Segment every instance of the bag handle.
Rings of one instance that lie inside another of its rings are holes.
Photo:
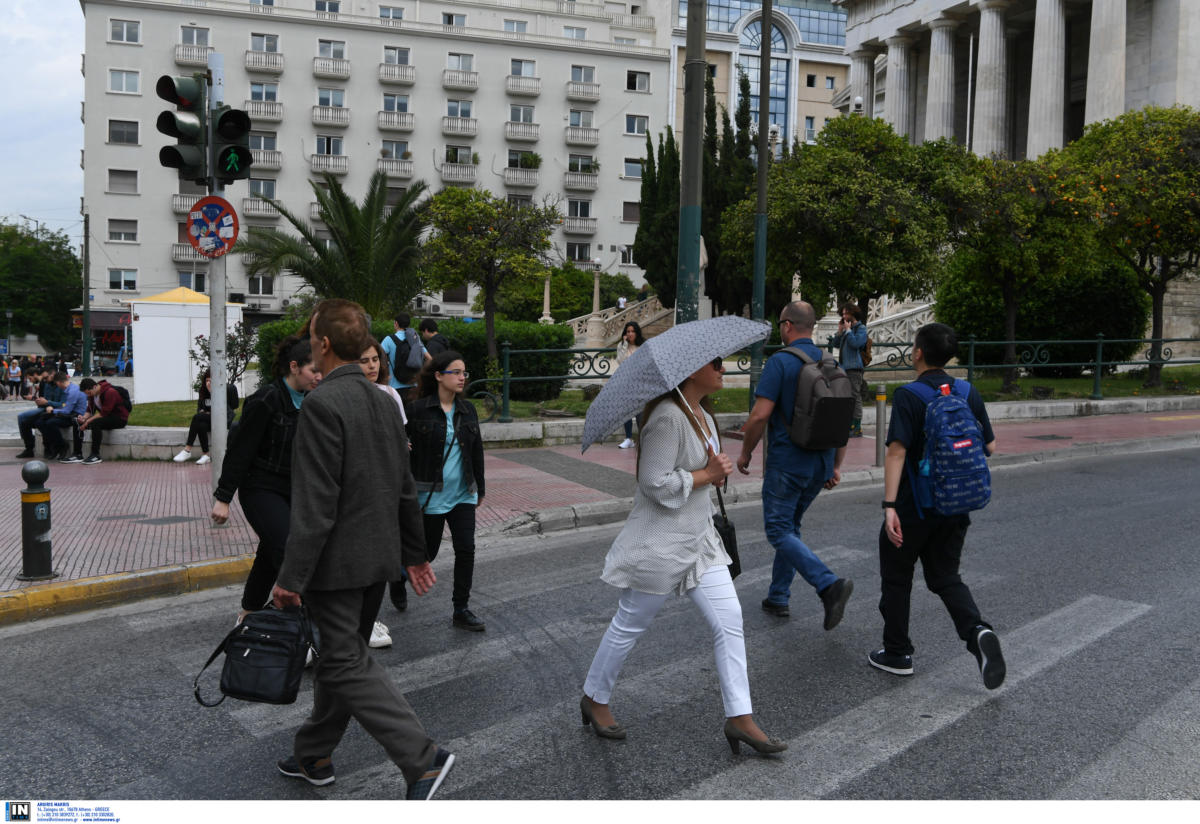
[[[675,393],[676,404],[685,412],[692,426],[693,430],[704,444],[706,453],[712,442],[704,436],[703,430],[695,416],[690,409],[680,390],[676,386]],[[716,427],[714,417],[714,437],[716,438],[718,452],[721,445],[719,431]],[[721,497],[721,491],[715,483],[713,486],[717,491],[719,502]],[[722,485],[727,488],[728,484],[728,476],[725,476]],[[722,516],[724,514],[724,505],[721,501]]]
[[[205,701],[200,692],[199,681],[203,673],[214,661],[221,654],[226,651],[228,645],[238,632],[243,630],[244,620],[228,633],[209,657],[207,661],[195,678],[193,684],[195,699],[204,707],[215,707],[224,701],[227,696],[223,692],[220,698],[212,702]],[[312,650],[315,658],[319,658],[319,653],[314,647],[312,642],[313,636],[311,621],[304,605],[302,603],[298,608],[302,629],[304,633],[306,648]]]
[[[452,433],[452,438],[445,448],[439,470],[439,474],[443,471],[447,461],[449,453],[457,439],[457,428],[453,423],[451,427]],[[425,502],[421,507],[422,515],[424,513],[431,500],[435,490],[431,488]]]

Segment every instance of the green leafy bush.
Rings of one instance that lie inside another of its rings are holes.
[[[300,329],[304,327],[308,320],[307,316],[303,318],[284,318],[263,324],[257,328],[257,340],[255,349],[259,365],[259,386],[274,380],[274,367],[276,350],[282,340],[290,335],[298,333]],[[394,331],[393,320],[387,319],[374,319],[371,325],[371,334],[380,342]],[[413,320],[414,328],[417,321]]]
[[[527,322],[497,320],[495,326],[497,342],[509,342],[513,350],[545,349],[566,350],[574,346],[574,334],[568,327],[556,324],[549,325]],[[461,320],[438,320],[438,331],[449,340],[453,349],[462,354],[472,382],[488,375],[485,325],[483,321],[467,323]],[[561,351],[540,355],[512,355],[510,361],[510,372],[515,377],[548,376],[563,376],[567,374],[572,357],[569,352]],[[546,381],[517,382],[511,383],[510,396],[513,400],[541,401],[557,398],[566,382],[565,378]],[[486,390],[498,396],[501,390],[501,383],[487,383]]]

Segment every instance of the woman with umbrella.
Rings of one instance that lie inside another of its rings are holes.
[[[735,754],[744,742],[762,754],[785,751],[787,744],[768,737],[753,720],[748,680],[740,603],[727,566],[731,562],[714,528],[709,487],[724,482],[734,465],[722,451],[708,396],[723,387],[722,350],[711,359],[644,406],[637,458],[637,485],[632,512],[607,554],[602,580],[622,590],[617,611],[601,641],[586,678],[580,705],[582,721],[603,738],[624,739],[627,731],[614,720],[608,704],[621,666],[670,594],[687,595],[710,625],[726,720],[723,733]],[[652,363],[655,353],[674,365],[705,352],[724,323],[697,322],[681,325],[638,349],[603,391],[618,399],[644,381],[644,370],[663,365]],[[599,398],[593,405],[615,425],[622,409]],[[623,371],[626,380],[616,382]]]

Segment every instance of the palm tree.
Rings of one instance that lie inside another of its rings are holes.
[[[236,251],[250,255],[245,267],[248,276],[268,275],[275,276],[286,270],[298,276],[321,297],[339,297],[356,301],[373,317],[383,317],[407,304],[422,290],[418,267],[420,238],[427,224],[426,206],[420,201],[427,188],[423,182],[414,182],[395,205],[387,207],[387,175],[377,171],[372,177],[361,206],[353,201],[333,174],[323,173],[323,183],[311,182],[318,207],[318,216],[329,232],[324,238],[307,222],[276,201],[265,197],[292,226],[299,236],[272,228],[254,229],[237,245]]]

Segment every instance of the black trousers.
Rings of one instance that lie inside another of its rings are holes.
[[[880,612],[884,620],[883,644],[886,652],[910,656],[914,650],[909,634],[910,600],[915,563],[920,559],[926,584],[930,591],[941,598],[954,623],[958,636],[972,648],[974,627],[989,626],[983,619],[969,589],[959,575],[960,558],[969,522],[965,517],[949,519],[935,517],[902,523],[903,543],[901,547],[894,546],[888,538],[884,526],[880,529],[879,546],[881,584]]]
[[[475,505],[463,503],[444,514],[423,514],[423,523],[427,557],[431,564],[438,554],[445,525],[449,524],[455,557],[452,602],[455,609],[465,609],[468,605],[472,585],[475,550]]]
[[[91,431],[91,455],[98,456],[100,451],[105,431],[125,428],[128,423],[115,416],[94,418],[88,423],[86,430],[76,430],[74,438],[74,454],[82,455],[82,443],[84,431]]]
[[[56,456],[66,445],[65,438],[63,432],[72,428],[74,421],[71,415],[44,415],[36,421],[35,425],[37,429],[43,433],[44,443],[47,453],[52,457]],[[73,439],[79,437],[75,435]]]
[[[198,437],[202,451],[205,453],[209,453],[209,435],[211,431],[211,415],[207,413],[198,413],[193,416],[190,425],[186,444],[189,448],[195,443]]]
[[[290,499],[279,492],[263,489],[243,489],[238,491],[240,501],[248,522],[260,539],[253,564],[245,584],[242,599],[242,609],[252,611],[262,609],[270,599],[271,592],[283,562],[285,549],[290,529]]]

